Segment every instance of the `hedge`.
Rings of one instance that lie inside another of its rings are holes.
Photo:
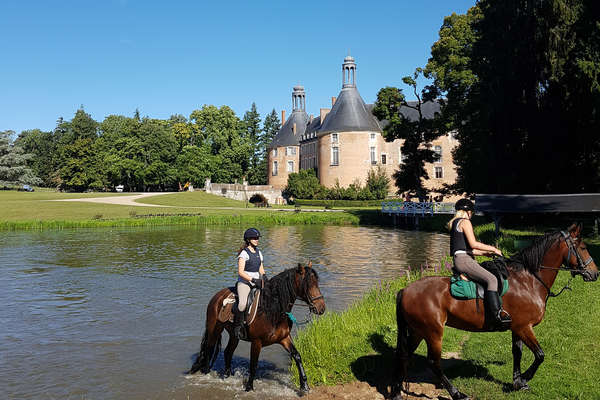
[[[312,206],[335,207],[366,207],[381,206],[381,203],[386,200],[328,200],[306,199],[294,199],[294,204],[298,206]]]

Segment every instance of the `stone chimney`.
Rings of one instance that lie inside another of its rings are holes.
[[[309,118],[309,123],[312,123],[314,118],[312,114],[311,114]]]
[[[332,109],[336,101],[336,97],[331,97],[331,103]]]
[[[286,118],[285,120],[286,113],[285,110],[282,110],[281,113],[281,125],[282,127],[285,123]]]
[[[330,111],[330,109],[325,108],[321,108],[320,111],[320,121],[321,125],[322,125],[326,116]]]
[[[294,135],[295,135],[297,131],[296,127],[296,123],[294,122],[293,124],[292,131]]]

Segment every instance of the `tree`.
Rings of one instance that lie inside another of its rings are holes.
[[[244,135],[249,141],[252,148],[252,154],[251,154],[247,178],[249,183],[253,185],[263,184],[267,181],[262,177],[266,177],[266,170],[264,175],[260,169],[260,162],[263,155],[263,151],[261,147],[262,139],[262,131],[260,127],[260,115],[257,110],[255,103],[253,102],[250,110],[245,113],[243,120],[244,130],[245,128]]]
[[[211,158],[215,163],[211,179],[215,182],[231,182],[241,179],[248,171],[253,150],[250,140],[244,135],[244,125],[231,109],[225,105],[220,108],[210,105],[204,105],[202,109],[193,111],[190,116],[194,133],[199,138],[198,147],[207,146],[211,155],[216,157]]]
[[[36,176],[31,169],[27,167],[27,161],[33,156],[24,152],[22,148],[12,143],[11,138],[15,132],[11,130],[5,131],[0,131],[0,184],[4,185],[25,184],[37,185],[42,181]]]
[[[15,142],[15,146],[22,148],[24,153],[32,155],[27,162],[27,166],[31,168],[35,176],[39,177],[41,180],[40,184],[47,186],[51,186],[54,171],[53,166],[53,157],[55,149],[55,144],[52,132],[44,132],[38,129],[26,130],[21,132]]]
[[[434,81],[433,86],[448,99],[442,106],[442,113],[447,129],[456,129],[459,145],[453,153],[458,175],[455,191],[498,193],[555,193],[597,191],[600,187],[600,83],[600,27],[597,23],[600,7],[596,2],[585,0],[506,0],[482,0],[465,15],[447,17],[440,31],[440,39],[434,44],[426,72]]]
[[[377,170],[373,169],[369,170],[367,178],[366,187],[373,196],[374,199],[385,199],[388,194],[390,181],[382,167],[378,166]]]
[[[285,197],[291,197],[299,199],[313,199],[317,193],[322,190],[322,188],[316,175],[314,169],[304,169],[306,170],[301,170],[297,173],[290,173],[288,177],[288,182],[286,187],[283,192]]]
[[[426,88],[419,93],[417,89],[417,80],[423,72],[421,68],[417,68],[412,76],[403,77],[403,82],[411,87],[416,98],[417,102],[407,102],[401,89],[390,87],[385,87],[378,92],[377,101],[373,110],[374,115],[381,120],[387,120],[388,124],[384,128],[384,136],[387,142],[397,139],[403,139],[402,152],[404,160],[399,169],[394,173],[395,183],[399,193],[406,191],[415,191],[419,197],[425,197],[428,191],[423,184],[428,177],[425,167],[426,162],[430,163],[436,161],[436,154],[431,148],[431,142],[444,132],[440,127],[441,122],[438,118],[428,119],[423,116],[422,107],[425,102],[434,100],[435,93]],[[403,114],[402,108],[416,110],[418,117],[414,121]]]

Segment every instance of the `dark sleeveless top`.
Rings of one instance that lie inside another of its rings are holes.
[[[465,236],[464,232],[457,231],[457,226],[459,222],[466,218],[459,218],[453,221],[451,229],[450,252],[452,256],[456,253],[455,252],[460,250],[465,251],[468,253],[472,253],[472,249],[468,243]]]
[[[246,261],[244,270],[247,272],[259,272],[260,267],[261,263],[260,254],[258,249],[256,249],[255,253],[252,253],[247,247],[242,251],[245,251],[249,257],[250,258]]]

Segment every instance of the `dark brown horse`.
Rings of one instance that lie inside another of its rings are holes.
[[[299,264],[297,268],[288,269],[275,276],[268,281],[261,293],[258,312],[254,320],[248,327],[246,340],[251,342],[251,351],[249,377],[245,388],[247,392],[253,389],[253,381],[255,376],[259,355],[262,347],[277,343],[281,344],[288,352],[297,365],[301,390],[307,392],[309,388],[300,355],[293,344],[290,334],[292,326],[292,322],[286,313],[291,311],[297,298],[307,303],[311,312],[320,315],[325,312],[325,302],[318,285],[318,275],[309,262],[306,267]],[[233,354],[239,342],[233,335],[233,325],[230,321],[222,322],[217,318],[223,305],[223,301],[232,292],[228,287],[216,293],[210,301],[207,307],[205,332],[202,341],[200,352],[189,373],[193,374],[199,370],[203,373],[208,373],[220,350],[222,330],[226,329],[229,334],[229,341],[224,352],[225,368],[224,374],[228,377],[231,373],[231,363]]]
[[[565,232],[556,232],[545,235],[535,240],[533,244],[510,259],[508,264],[509,278],[509,290],[503,298],[503,308],[513,317],[510,329],[512,333],[513,371],[513,386],[515,390],[528,389],[528,384],[544,359],[544,354],[534,334],[533,327],[540,323],[544,316],[547,300],[551,293],[551,288],[560,270],[569,270],[574,275],[582,275],[584,281],[595,281],[598,277],[598,270],[581,237],[581,224],[574,224]],[[457,300],[451,296],[449,277],[427,277],[413,283],[398,293],[396,311],[398,329],[397,352],[400,379],[398,384],[393,387],[392,395],[399,397],[402,383],[406,377],[408,361],[421,341],[425,340],[427,344],[427,359],[430,367],[454,400],[461,399],[469,399],[466,395],[458,391],[444,374],[440,366],[444,325],[468,331],[482,332],[489,331],[481,304],[476,305],[476,300]],[[525,372],[521,373],[522,346],[523,342],[533,353],[535,358],[532,364]]]

